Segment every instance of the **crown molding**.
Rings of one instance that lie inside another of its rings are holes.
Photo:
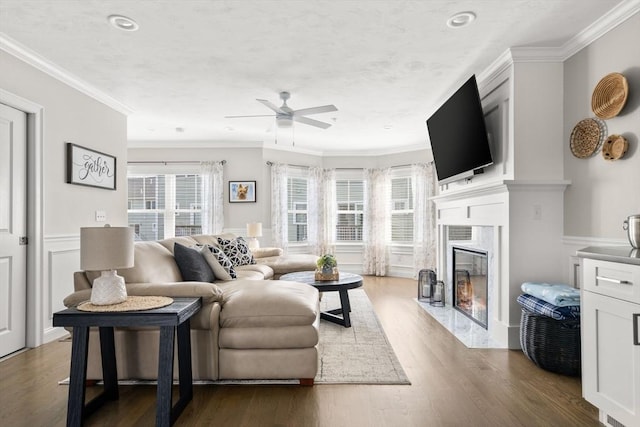
[[[639,12],[640,12],[640,0],[625,0],[613,8],[593,23],[577,34],[561,46],[557,47],[531,46],[522,46],[509,48],[488,66],[485,70],[478,74],[478,81],[485,85],[500,76],[502,72],[517,62],[563,62]]]
[[[235,148],[263,148],[263,142],[259,141],[221,141],[199,140],[129,140],[127,144],[127,148],[173,148],[177,149],[192,148]]]
[[[564,56],[564,60],[568,59],[582,49],[595,41],[605,34],[635,15],[640,12],[640,0],[625,0],[616,6],[578,34],[573,37],[562,46]]]
[[[514,62],[563,62],[570,58],[581,50],[586,47],[636,14],[640,11],[640,0],[626,0],[617,5],[590,25],[575,35],[560,47],[515,47],[511,48],[512,56]]]
[[[167,140],[129,140],[126,148],[133,149],[147,149],[156,148],[175,149],[196,148],[229,149],[256,148],[298,153],[323,157],[334,157],[351,156],[370,157],[381,156],[426,150],[430,150],[426,140],[424,144],[416,144],[387,149],[373,150],[353,150],[349,151],[337,150],[320,150],[292,145],[266,143],[262,141],[220,141],[198,140],[185,140],[181,141]]]
[[[9,37],[4,33],[0,32],[0,49],[50,76],[117,111],[123,114],[128,115],[132,114],[134,110],[107,94],[101,91],[94,86],[76,76],[69,71],[55,64],[41,55]]]

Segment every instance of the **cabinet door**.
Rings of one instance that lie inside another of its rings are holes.
[[[634,345],[634,335],[640,332],[634,329],[634,322],[638,322],[638,317],[633,315],[640,313],[640,305],[586,291],[582,294],[582,336],[582,384],[584,398],[593,404],[605,413],[626,426],[640,426],[640,345]]]

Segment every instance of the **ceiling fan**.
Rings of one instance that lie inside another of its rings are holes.
[[[278,127],[291,127],[293,121],[324,129],[330,128],[331,124],[306,117],[308,115],[337,111],[337,108],[333,105],[329,105],[293,110],[287,104],[287,100],[291,97],[289,92],[284,91],[279,94],[283,102],[282,106],[278,107],[269,101],[262,99],[255,99],[276,113],[275,114],[265,115],[226,116],[224,118],[270,117],[276,117],[276,122]]]

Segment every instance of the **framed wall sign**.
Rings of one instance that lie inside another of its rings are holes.
[[[116,158],[112,156],[71,143],[66,143],[66,183],[95,187],[112,190],[116,190]]]
[[[229,203],[237,203],[256,202],[256,181],[229,181]]]

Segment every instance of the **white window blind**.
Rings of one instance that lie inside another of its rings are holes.
[[[308,234],[307,196],[308,188],[308,179],[305,177],[287,177],[287,196],[288,218],[288,242],[306,242]]]
[[[336,237],[336,241],[362,241],[363,212],[364,200],[364,183],[362,179],[357,180],[351,179],[336,180],[336,204],[337,208]]]
[[[413,242],[413,216],[414,214],[412,185],[410,176],[396,176],[391,179],[391,239],[393,243],[409,243]]]
[[[136,240],[155,240],[178,236],[183,236],[202,233],[202,217],[201,213],[202,203],[202,180],[200,174],[129,174],[128,176],[128,221],[130,226],[134,227],[135,236]]]

